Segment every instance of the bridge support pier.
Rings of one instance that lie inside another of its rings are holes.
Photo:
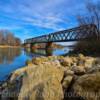
[[[53,53],[52,46],[52,42],[48,42],[46,45],[46,55],[48,56],[52,56],[52,51]]]
[[[31,52],[35,52],[35,51],[37,48],[35,43],[31,43],[30,46],[30,48]]]

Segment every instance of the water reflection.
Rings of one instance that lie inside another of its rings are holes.
[[[21,54],[21,49],[19,48],[0,48],[0,64],[9,64],[13,62],[15,58]]]
[[[29,56],[25,55],[25,51],[24,53],[23,49],[19,48],[0,48],[0,83],[3,83],[1,82],[7,80],[8,75],[17,69],[18,69],[25,66],[25,62],[28,60],[33,59]]]
[[[45,49],[33,49],[27,48],[26,50],[25,48],[26,55],[35,54],[35,55],[44,56],[49,56],[53,55],[53,49],[51,48],[47,50]]]
[[[25,51],[27,56],[34,55],[31,57],[35,57],[34,56],[37,57],[37,54],[39,56],[48,56],[57,55],[61,55],[68,54],[70,50],[71,52],[72,48],[70,47],[65,47],[67,48],[57,49],[50,48],[48,49],[34,49],[26,48]],[[35,55],[36,55],[36,56],[35,56]]]
[[[24,65],[25,67],[25,63],[27,60],[31,60],[33,58],[41,56],[47,56],[47,52],[46,49],[40,49],[32,50],[29,48],[25,49],[15,48],[6,48],[4,49],[0,48],[0,81],[6,80],[8,75],[12,72],[19,68],[23,67]],[[70,49],[66,48],[62,49],[58,50],[59,49],[53,50],[53,49],[49,51],[49,55],[61,55],[68,52]]]

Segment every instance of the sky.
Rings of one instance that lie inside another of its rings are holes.
[[[0,29],[6,29],[12,32],[15,36],[19,37],[23,42],[24,40],[25,39],[30,38],[46,34],[54,32],[61,30],[72,28],[77,26],[78,24],[76,18],[77,15],[80,14],[84,14],[86,11],[85,5],[86,1],[90,1],[88,0],[0,0]],[[96,1],[98,0],[93,0]]]

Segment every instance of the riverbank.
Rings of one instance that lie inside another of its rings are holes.
[[[21,46],[14,46],[4,45],[0,45],[0,48],[21,48]]]
[[[39,57],[26,62],[27,66],[17,70],[14,72],[12,74],[10,78],[6,83],[2,85],[1,96],[1,100],[8,100],[8,98],[15,100],[15,99],[22,100],[66,100],[99,100],[100,86],[100,58],[90,57],[80,54],[76,56],[65,56],[67,57],[59,56]]]

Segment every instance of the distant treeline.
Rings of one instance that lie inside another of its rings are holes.
[[[7,30],[0,30],[0,45],[6,45],[13,46],[17,46],[21,45],[21,40],[18,38],[14,36],[14,34]]]

